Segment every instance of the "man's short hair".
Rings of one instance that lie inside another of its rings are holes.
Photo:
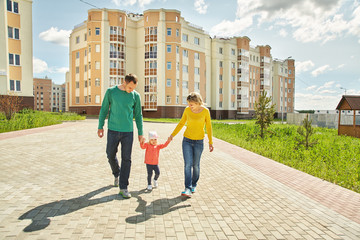
[[[125,79],[126,83],[134,82],[132,83],[137,84],[138,80],[137,76],[134,74],[129,74],[125,76]]]

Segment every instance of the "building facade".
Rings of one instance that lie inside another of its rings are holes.
[[[66,86],[68,94],[66,100],[66,109],[70,111],[98,115],[106,89],[122,83],[126,74],[135,73],[140,79],[136,90],[141,94],[144,117],[181,117],[184,108],[187,104],[186,98],[189,93],[195,91],[201,94],[213,118],[240,118],[251,117],[254,113],[254,105],[259,96],[261,91],[268,91],[268,96],[272,96],[272,64],[271,47],[267,45],[251,47],[249,37],[217,38],[212,38],[200,27],[186,21],[181,15],[180,11],[160,9],[154,10],[147,10],[140,14],[127,13],[120,10],[98,9],[90,9],[88,13],[88,19],[74,28],[70,36],[69,71],[66,75]]]
[[[65,101],[66,96],[65,91],[65,84],[60,85],[53,83],[51,79],[46,77],[44,78],[34,78],[34,109],[39,111],[60,112],[65,112]]]
[[[0,95],[16,95],[22,97],[22,107],[34,109],[33,83],[32,36],[32,0],[9,0],[0,2],[0,50]]]

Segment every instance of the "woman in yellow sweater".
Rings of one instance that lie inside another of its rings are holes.
[[[182,146],[184,162],[185,184],[185,189],[180,195],[190,197],[195,191],[200,174],[200,160],[203,149],[203,140],[205,136],[204,125],[206,126],[207,133],[209,141],[209,149],[211,153],[213,150],[212,133],[211,118],[209,109],[204,106],[202,98],[200,94],[192,91],[187,97],[188,107],[186,107],[180,121],[173,132],[170,136],[171,141],[187,122],[187,126],[184,135]]]

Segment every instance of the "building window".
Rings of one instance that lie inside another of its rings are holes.
[[[231,78],[231,79],[234,83],[235,80],[235,77],[236,76],[232,75]]]
[[[188,42],[188,35],[187,34],[183,34],[182,36],[182,40],[185,42]]]
[[[222,94],[222,88],[219,88],[219,94]]]
[[[197,52],[194,53],[194,58],[198,60],[199,60],[199,53]]]
[[[100,52],[100,44],[96,44],[95,47],[95,52]]]
[[[219,102],[219,107],[222,108],[223,104],[222,105],[222,101]]]
[[[95,28],[95,35],[100,35],[100,28]]]
[[[182,84],[182,88],[184,89],[188,89],[188,81],[183,81]]]
[[[179,54],[179,46],[176,46],[176,53]]]
[[[223,79],[223,75],[221,74],[219,74],[219,80],[222,81]]]
[[[289,87],[288,92],[289,93],[291,93],[291,89]]]
[[[76,97],[75,99],[75,103],[78,104],[79,104],[79,97]]]
[[[20,80],[10,80],[10,91],[21,91],[21,84]]]
[[[78,88],[79,88],[79,82],[77,80],[75,83],[75,87]]]
[[[179,96],[176,96],[176,104],[179,104]]]
[[[200,89],[200,83],[199,82],[195,82],[195,89],[198,90]]]
[[[9,0],[7,0],[7,10],[11,12],[18,13],[19,11],[18,6],[18,2],[13,1]]]
[[[74,68],[76,69],[76,74],[80,73],[79,72],[79,67]]]
[[[171,67],[172,63],[171,62],[167,62],[167,70],[171,70]]]
[[[288,83],[291,84],[291,79],[288,79]]]
[[[96,87],[100,86],[100,80],[101,79],[97,78],[95,80],[95,86],[98,86]]]
[[[221,46],[219,49],[219,53],[222,54],[223,54],[223,48]]]
[[[235,69],[235,62],[230,63],[232,64],[232,69]]]
[[[171,96],[169,95],[167,95],[166,100],[167,104],[170,104],[171,102]]]
[[[198,67],[195,67],[194,70],[195,75],[199,75],[200,73],[199,74],[200,70]]]
[[[182,104],[187,104],[187,97],[182,97]]]
[[[100,103],[100,95],[95,95],[95,103]]]
[[[187,65],[183,65],[183,72],[188,73],[188,66]]]
[[[16,54],[13,54],[9,53],[9,64],[12,65],[20,66],[20,55]]]
[[[179,79],[176,79],[176,87],[179,87]]]
[[[194,37],[194,44],[199,45],[200,43],[200,39],[198,37]]]
[[[232,95],[235,95],[235,89],[232,89]]]
[[[291,69],[289,69],[289,74],[291,74]]]
[[[176,29],[176,37],[179,37],[179,29]]]
[[[172,51],[171,45],[167,45],[167,52],[170,53],[171,53],[171,49]]]
[[[167,35],[170,36],[171,36],[172,32],[172,29],[171,28],[167,28]]]
[[[80,52],[76,52],[76,58],[77,60],[80,56]]]
[[[235,55],[235,49],[231,49],[231,53],[234,57]]]
[[[80,37],[78,35],[76,38],[76,43],[77,45],[80,41]]]
[[[166,84],[167,87],[171,87],[171,79],[167,79]]]
[[[219,61],[219,67],[222,68],[223,68],[223,61]]]
[[[188,50],[183,49],[185,50],[183,50],[183,55],[184,57],[188,57]]]
[[[84,37],[84,41],[87,41],[87,34],[85,32]],[[89,102],[90,102],[90,101],[89,100]]]

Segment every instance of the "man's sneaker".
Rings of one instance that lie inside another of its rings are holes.
[[[196,191],[196,187],[192,187],[191,190],[192,193],[195,193]]]
[[[147,188],[147,190],[151,191],[152,189],[152,185],[148,185]]]
[[[131,198],[131,195],[127,189],[120,189],[120,190],[119,194],[124,198]]]
[[[158,181],[156,180],[153,181],[154,185],[154,188],[157,188],[158,186]]]
[[[114,186],[117,187],[119,186],[119,177],[115,177],[114,180]]]
[[[187,188],[180,194],[183,196],[189,197],[189,199],[192,195],[191,190]]]

